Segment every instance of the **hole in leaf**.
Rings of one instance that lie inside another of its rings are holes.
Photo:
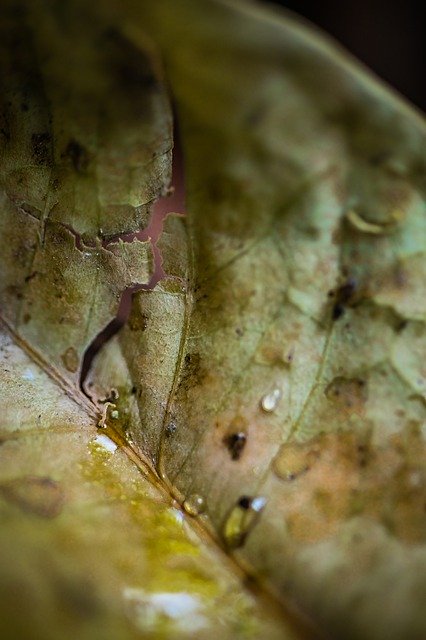
[[[143,241],[149,240],[151,242],[154,256],[154,270],[150,281],[146,284],[137,284],[129,287],[123,291],[117,314],[92,341],[84,353],[80,379],[80,389],[86,394],[84,384],[94,358],[102,347],[116,334],[125,323],[129,317],[133,295],[139,290],[151,290],[165,275],[162,266],[162,257],[156,243],[163,229],[163,223],[168,214],[172,212],[185,212],[185,192],[182,156],[176,141],[173,156],[173,168],[171,186],[168,194],[158,199],[154,204],[150,224],[143,230],[106,240],[102,243],[104,248],[120,239],[124,242],[132,242],[136,239]]]

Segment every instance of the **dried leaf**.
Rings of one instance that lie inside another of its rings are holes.
[[[426,408],[424,283],[426,246],[424,125],[421,118],[318,35],[292,21],[261,12],[254,5],[221,0],[181,0],[178,14],[171,0],[136,3],[100,3],[102,15],[76,35],[82,60],[89,39],[88,69],[110,73],[95,33],[112,23],[130,50],[160,54],[176,107],[185,160],[189,221],[170,215],[159,243],[167,276],[152,290],[137,293],[127,326],[99,354],[85,386],[91,402],[77,388],[82,352],[116,309],[118,290],[148,275],[149,255],[146,245],[96,246],[84,253],[65,226],[70,222],[27,211],[5,182],[0,260],[8,281],[0,293],[1,309],[14,338],[74,398],[74,403],[40,371],[17,346],[5,341],[3,425],[5,459],[0,480],[0,495],[12,523],[5,534],[4,584],[21,584],[34,597],[45,579],[43,604],[29,626],[44,637],[101,632],[102,637],[189,637],[216,637],[221,618],[223,637],[306,637],[312,633],[301,616],[311,617],[317,629],[334,638],[423,638],[426,564],[424,503],[426,466],[424,433]],[[197,590],[184,579],[172,592],[191,591],[179,606],[194,622],[188,630],[170,613],[176,600],[165,597],[159,560],[149,562],[146,540],[170,533],[170,506],[163,503],[167,491],[178,501],[196,531],[205,535],[203,550],[193,543],[207,569],[222,571],[220,547],[233,559],[223,578],[207,573],[219,595],[207,595],[204,629],[196,628],[205,577]],[[97,13],[74,0],[59,6],[39,1],[29,8],[37,34],[52,34],[53,22]],[[94,423],[103,408],[105,431],[124,447],[92,470],[104,436],[95,436]],[[144,159],[157,126],[169,136],[167,105],[153,107],[141,145]],[[119,130],[130,125],[124,141],[143,134],[128,117],[127,92],[109,114]],[[122,152],[119,136],[106,145],[109,160],[117,144],[121,178],[129,173],[132,143]],[[83,191],[85,161],[74,151],[68,155],[77,189]],[[260,587],[255,603],[244,590],[232,599],[229,592],[240,588],[241,570]],[[75,593],[97,592],[98,605],[87,618]],[[144,178],[157,196],[168,182],[154,170]],[[102,235],[88,208],[87,227],[72,222],[74,232]],[[45,547],[52,550],[54,568],[46,576],[38,570]],[[45,67],[57,74],[63,43],[53,36],[54,61]],[[54,597],[67,604],[75,630],[64,623]],[[281,603],[284,619],[268,609],[260,594]],[[122,597],[130,601],[133,630],[125,626]],[[136,227],[116,214],[113,233]],[[35,218],[34,231],[15,224],[19,215]],[[60,295],[65,295],[69,326],[62,328]],[[75,211],[64,189],[58,210]],[[95,576],[86,590],[81,580],[88,565]],[[288,609],[290,601],[300,610],[299,626]],[[42,263],[34,276],[28,252]],[[47,116],[44,106],[32,109],[33,118]],[[94,84],[93,99],[103,96],[102,83]],[[251,608],[254,622],[244,625],[246,607]],[[23,397],[17,411],[13,405],[19,388]],[[50,211],[51,185],[42,208]],[[30,196],[37,205],[37,175]],[[43,139],[36,139],[39,158],[43,157]],[[64,122],[79,121],[71,108]],[[61,587],[76,575],[76,588]],[[107,181],[112,168],[108,159],[103,174]],[[15,611],[9,595],[4,610]],[[131,460],[149,475],[139,475]],[[13,456],[5,449],[18,442]],[[23,546],[22,564],[14,561]]]
[[[159,41],[177,109],[185,161],[188,215],[188,251],[182,244],[179,218],[171,220],[162,248],[169,277],[153,291],[137,294],[129,326],[99,359],[92,376],[100,388],[120,385],[122,405],[132,407],[121,428],[155,464],[182,503],[189,495],[203,496],[205,513],[226,548],[285,598],[292,598],[334,638],[420,638],[425,634],[423,605],[426,583],[425,517],[425,372],[420,355],[425,349],[426,218],[425,213],[425,127],[419,116],[335,50],[334,46],[296,24],[233,2],[181,2],[177,16],[170,1],[125,4],[133,11],[128,31],[137,44],[140,24]],[[121,353],[124,360],[119,378],[104,364]],[[137,389],[136,398],[128,399],[131,386]],[[244,442],[236,456],[233,443]]]

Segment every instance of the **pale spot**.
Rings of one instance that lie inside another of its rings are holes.
[[[99,434],[94,438],[93,442],[105,450],[110,453],[114,453],[117,449],[117,445],[114,441],[104,434]]]
[[[193,636],[207,625],[207,620],[202,613],[202,604],[198,598],[188,593],[182,592],[173,593],[169,592],[147,593],[141,589],[127,587],[123,591],[123,597],[129,609],[131,619],[141,632],[153,632],[165,629],[164,624],[170,623],[170,631],[174,634],[181,632]]]
[[[405,218],[405,214],[402,210],[396,209],[390,212],[388,221],[380,223],[372,222],[365,219],[360,213],[353,209],[351,209],[346,213],[346,217],[349,223],[357,230],[367,234],[380,235],[393,232],[397,227]]]
[[[277,407],[282,396],[282,392],[280,388],[275,388],[269,393],[263,396],[260,403],[261,407],[265,412],[270,413],[275,411]]]

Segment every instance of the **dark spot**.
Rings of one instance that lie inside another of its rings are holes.
[[[20,507],[24,511],[45,518],[55,518],[62,510],[65,498],[64,494],[59,484],[53,480],[46,477],[28,476],[21,478],[15,479],[0,485],[0,493],[9,501]]]
[[[136,386],[132,386],[131,390],[131,394],[135,395],[137,392],[137,388]]]
[[[10,142],[11,139],[11,135],[9,130],[4,127],[3,127],[0,129],[0,133],[3,137],[6,142]]]
[[[250,509],[252,500],[249,496],[244,496],[246,495],[242,496],[241,496],[238,501],[238,507],[239,505],[242,509],[246,510]]]
[[[352,278],[348,278],[346,282],[342,285],[335,291],[328,291],[328,297],[335,297],[335,300],[332,311],[332,319],[335,320],[339,319],[345,312],[345,308],[353,303],[357,287],[356,281]]]
[[[25,282],[27,283],[31,281],[37,274],[37,271],[35,271],[25,277]]]
[[[112,388],[102,401],[101,399],[100,402],[105,403],[110,403],[115,404],[117,401],[119,397],[119,393],[117,389],[113,388]]]
[[[245,433],[239,432],[230,434],[224,437],[223,442],[227,447],[230,453],[232,460],[239,460],[241,456],[247,441],[247,437]]]
[[[235,329],[235,331],[237,335],[237,336],[241,337],[243,335],[244,331],[240,328],[239,327]]]
[[[176,431],[177,430],[177,426],[175,422],[173,421],[171,421],[166,425],[165,430],[165,436],[167,437],[171,437]]]
[[[31,139],[32,152],[32,156],[35,162],[40,165],[47,165],[51,164],[52,160],[51,147],[51,135],[48,132],[32,134]]]
[[[22,103],[21,105],[21,109],[23,112],[27,112],[29,109],[28,105],[26,103]]]
[[[359,444],[357,448],[359,464],[360,467],[366,467],[368,462],[369,450],[367,445],[365,444]]]
[[[407,327],[408,323],[408,321],[404,319],[399,322],[396,327],[396,331],[397,333],[401,332]]]
[[[29,313],[25,313],[23,317],[23,321],[25,325],[26,324],[31,320],[31,315]]]
[[[339,304],[335,304],[333,307],[332,312],[332,319],[335,320],[339,319],[344,313],[345,309],[343,305]]]
[[[74,170],[78,173],[83,174],[87,172],[88,167],[90,158],[87,150],[80,143],[75,140],[70,140],[62,156],[64,158],[69,158],[73,166]]]

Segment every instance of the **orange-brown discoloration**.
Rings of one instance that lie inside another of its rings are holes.
[[[425,508],[426,500],[426,445],[415,425],[408,424],[404,432],[390,438],[385,446],[375,447],[360,435],[349,432],[323,435],[303,444],[284,445],[274,464],[274,471],[280,479],[284,477],[280,465],[280,456],[289,457],[289,451],[298,452],[298,461],[303,460],[306,464],[301,472],[282,485],[284,493],[280,503],[290,535],[303,543],[311,543],[335,534],[343,522],[352,517],[360,515],[377,520],[396,536],[407,542],[414,543],[420,542],[426,534]],[[309,455],[314,462],[308,465]]]

